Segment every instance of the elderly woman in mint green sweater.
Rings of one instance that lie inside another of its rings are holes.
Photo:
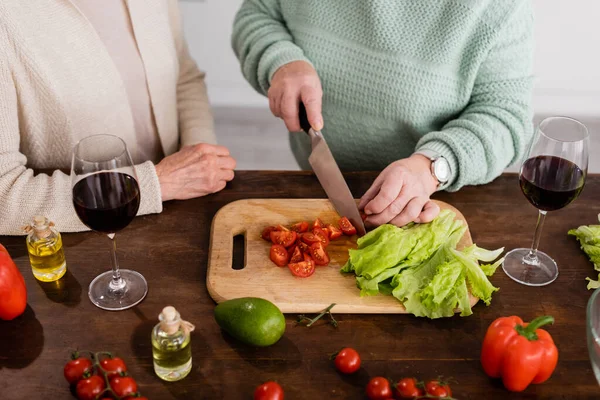
[[[530,0],[489,0],[467,1],[445,0],[245,0],[235,19],[232,44],[246,78],[257,91],[267,95],[273,115],[283,118],[290,133],[299,131],[298,104],[304,102],[312,128],[321,130],[342,170],[384,170],[364,195],[360,205],[368,216],[367,223],[374,225],[389,223],[403,225],[411,221],[426,222],[434,218],[440,210],[429,198],[437,189],[457,190],[463,186],[488,183],[498,176],[504,168],[520,158],[532,132],[531,119],[533,20]],[[307,135],[292,133],[289,140],[300,165],[306,167],[310,149]]]

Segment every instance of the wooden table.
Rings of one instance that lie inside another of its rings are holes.
[[[105,312],[93,306],[87,296],[87,286],[94,277],[109,268],[108,240],[96,233],[64,234],[69,273],[56,284],[39,284],[31,274],[23,237],[0,237],[24,275],[28,290],[28,307],[24,315],[11,322],[0,321],[0,399],[72,399],[61,372],[71,349],[110,350],[124,358],[144,394],[152,399],[251,399],[254,388],[266,380],[277,380],[284,387],[287,399],[363,399],[366,382],[373,376],[431,378],[440,375],[455,377],[454,397],[461,399],[599,399],[600,390],[594,379],[586,347],[585,316],[587,301],[591,294],[586,288],[585,276],[593,276],[593,268],[574,239],[566,235],[568,229],[595,222],[600,209],[600,176],[590,176],[581,197],[571,207],[549,214],[540,246],[558,261],[560,275],[552,285],[538,288],[522,286],[509,279],[500,269],[490,280],[502,289],[495,294],[491,306],[477,304],[471,317],[429,320],[406,315],[335,315],[340,324],[337,329],[323,323],[309,328],[295,325],[296,315],[288,315],[286,335],[273,347],[261,349],[250,348],[223,335],[213,318],[214,304],[207,292],[205,284],[211,219],[219,208],[232,201],[245,198],[323,198],[325,194],[314,176],[306,173],[276,172],[239,172],[230,187],[216,195],[191,201],[166,203],[162,214],[136,218],[118,237],[121,266],[141,272],[149,282],[149,295],[140,305],[127,311]],[[528,320],[544,313],[556,317],[556,324],[548,328],[555,340],[560,352],[558,367],[548,383],[531,387],[522,394],[509,394],[499,381],[491,380],[483,373],[479,360],[481,343],[489,323],[499,316],[518,315]],[[487,248],[529,246],[538,214],[522,195],[515,175],[504,175],[486,187],[468,187],[457,193],[441,193],[435,197],[453,204],[467,217],[475,243]],[[180,310],[183,317],[197,325],[193,337],[193,370],[187,378],[177,383],[164,383],[153,374],[150,334],[161,308],[170,304]],[[327,357],[341,346],[352,346],[360,352],[364,366],[356,376],[342,377],[335,370]],[[356,196],[362,195],[375,177],[374,173],[348,174],[348,182]]]

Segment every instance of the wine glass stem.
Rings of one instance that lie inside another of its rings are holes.
[[[111,291],[115,292],[124,289],[125,285],[125,281],[121,277],[119,270],[119,267],[116,250],[116,233],[108,234],[111,243],[111,258],[112,264],[113,278],[109,285]]]
[[[523,262],[530,265],[539,265],[539,260],[537,256],[537,253],[542,231],[547,211],[537,210],[539,211],[537,223],[533,241],[532,246],[528,254],[523,258]]]

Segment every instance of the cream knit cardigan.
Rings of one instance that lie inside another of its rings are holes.
[[[91,24],[70,0],[0,0],[0,235],[22,235],[20,227],[38,214],[49,217],[61,232],[88,230],[79,220],[73,209],[70,176],[57,169],[69,170],[73,146],[81,139],[89,135],[106,133],[121,136],[132,149],[136,144],[134,124],[123,81],[107,50]],[[165,156],[176,152],[180,146],[202,142],[214,143],[213,121],[207,98],[203,75],[189,55],[182,31],[177,0],[126,0],[135,36],[145,68],[153,112]],[[138,215],[162,212],[161,190],[153,163],[149,161],[136,166],[141,192],[141,203]],[[37,169],[54,169],[53,175],[33,174]]]

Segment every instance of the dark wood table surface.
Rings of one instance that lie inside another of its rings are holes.
[[[434,378],[440,375],[453,377],[458,383],[453,385],[454,397],[462,399],[599,399],[600,389],[594,379],[586,347],[586,304],[591,294],[586,288],[585,276],[594,276],[593,267],[572,237],[566,237],[568,229],[595,222],[600,209],[600,176],[590,176],[581,197],[566,209],[550,213],[547,219],[540,248],[556,258],[560,273],[558,279],[547,287],[526,287],[513,282],[500,269],[490,280],[500,288],[489,307],[479,303],[470,317],[431,320],[405,315],[337,315],[338,329],[321,322],[310,328],[295,325],[296,315],[287,315],[287,328],[284,337],[272,347],[259,349],[248,347],[222,334],[213,317],[214,303],[208,294],[205,283],[211,221],[217,210],[231,201],[246,198],[324,198],[325,194],[313,175],[299,172],[240,172],[227,189],[219,194],[194,200],[166,203],[162,214],[137,218],[117,236],[121,266],[139,271],[148,279],[149,291],[147,298],[135,308],[119,312],[102,311],[91,304],[87,296],[87,286],[94,277],[109,268],[108,238],[95,233],[63,234],[69,273],[57,283],[41,284],[31,275],[24,237],[0,237],[24,275],[28,290],[28,306],[24,315],[13,321],[0,321],[0,399],[72,399],[62,373],[71,349],[109,350],[124,358],[142,393],[152,399],[251,399],[254,388],[266,380],[276,380],[285,388],[285,399],[362,399],[369,376]],[[559,364],[548,383],[530,386],[524,393],[514,394],[507,392],[499,381],[490,379],[483,373],[479,359],[481,343],[489,323],[501,316],[518,315],[527,320],[545,314],[554,315],[556,323],[548,328],[559,349]],[[487,248],[529,246],[538,214],[520,192],[517,176],[508,174],[485,186],[465,188],[458,193],[439,193],[436,198],[453,204],[466,216],[475,243]],[[185,319],[197,325],[192,337],[193,369],[188,378],[176,383],[165,383],[153,374],[150,333],[162,308],[167,305],[174,305]],[[364,364],[356,376],[342,377],[334,369],[328,357],[341,346],[352,346],[360,352]],[[357,173],[346,175],[353,193],[359,197],[375,178],[376,173]]]

